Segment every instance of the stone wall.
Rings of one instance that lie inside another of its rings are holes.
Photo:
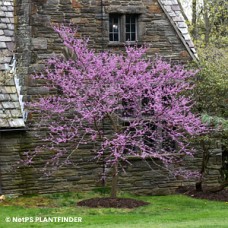
[[[23,137],[23,134],[19,132],[0,132],[0,173],[1,179],[0,177],[0,182],[2,193],[20,193],[22,189],[21,185],[23,181],[21,175],[21,174],[15,167],[16,163],[20,160],[19,152],[21,148],[21,141]]]
[[[30,132],[1,132],[0,137],[0,188],[3,194],[23,194],[46,193],[72,191],[87,191],[100,188],[103,186],[101,178],[103,173],[103,166],[102,162],[97,162],[93,160],[93,155],[88,151],[87,145],[72,156],[72,161],[73,165],[68,167],[58,169],[52,177],[46,177],[42,171],[44,164],[43,160],[39,158],[32,167],[23,167],[17,168],[17,163],[22,157],[22,152],[32,148],[40,143],[32,141]],[[195,187],[196,179],[192,178],[185,179],[182,177],[175,177],[166,170],[161,168],[158,163],[156,164],[150,160],[144,161],[133,157],[130,161],[133,164],[124,164],[122,169],[120,169],[119,182],[118,186],[120,190],[141,195],[162,195],[173,194],[180,187]],[[210,149],[210,157],[203,180],[202,190],[216,190],[220,189],[222,180],[220,171],[222,166],[221,151],[218,145]],[[199,148],[195,158],[185,158],[181,164],[193,171],[200,170],[202,162],[202,152]],[[110,169],[106,170],[106,187],[110,187]]]
[[[113,44],[108,41],[108,14],[113,12],[122,13],[135,13],[139,14],[140,34],[139,44],[145,42],[149,44],[148,56],[153,56],[157,53],[168,58],[180,61],[186,61],[191,60],[191,58],[167,17],[156,0],[140,0],[130,1],[104,0],[101,6],[101,1],[95,0],[86,1],[84,0],[15,0],[16,42],[16,55],[18,62],[17,74],[23,87],[22,92],[24,96],[24,101],[30,101],[36,98],[37,95],[44,95],[48,92],[45,88],[38,84],[31,78],[31,74],[36,70],[43,70],[45,61],[54,53],[67,53],[62,44],[61,40],[51,27],[51,23],[72,23],[78,27],[78,36],[81,37],[85,36],[90,38],[89,46],[98,50],[108,49],[115,51],[120,51],[124,48],[123,44]],[[72,161],[78,165],[58,170],[52,178],[45,178],[42,174],[41,169],[44,165],[43,161],[38,159],[32,168],[23,168],[18,169],[14,172],[11,171],[9,162],[18,161],[22,156],[23,152],[34,149],[37,145],[41,145],[42,142],[34,140],[36,134],[45,134],[45,130],[36,128],[36,115],[30,112],[28,116],[27,125],[29,129],[25,132],[2,132],[0,141],[1,145],[0,158],[1,186],[3,193],[16,193],[25,194],[41,192],[72,191],[89,190],[101,186],[101,179],[103,164],[94,162],[88,145],[82,148],[73,156]],[[140,160],[132,160],[133,165],[126,167],[127,173],[121,171],[120,176],[119,185],[120,189],[140,194],[166,194],[173,193],[178,186],[195,185],[195,180],[187,180],[177,179],[171,176],[165,171],[159,169],[153,164],[149,167]],[[199,157],[194,160],[188,159],[184,164],[193,169],[199,169],[203,154],[199,152]],[[208,183],[218,184],[218,171],[221,163],[218,158],[218,164],[217,171],[208,173],[210,181]]]
[[[38,1],[32,0],[31,15],[29,24],[32,28],[32,40],[31,40],[34,57],[39,61],[46,58],[48,54],[59,50],[59,40],[50,27],[50,23],[71,23],[78,27],[78,37],[90,37],[90,46],[98,50],[106,49],[115,50],[124,48],[124,43],[114,44],[108,41],[109,15],[111,13],[118,13],[120,14],[129,13],[139,14],[138,23],[138,44],[146,43],[150,45],[148,52],[148,55],[160,54],[160,55],[183,61],[192,60],[185,47],[178,36],[171,23],[157,1],[139,0],[141,1],[115,1],[110,1],[104,0],[102,6],[100,0],[81,1],[79,0],[60,0]],[[29,4],[28,3],[26,7],[27,9]]]

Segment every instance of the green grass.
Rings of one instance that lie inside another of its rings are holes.
[[[228,202],[219,202],[195,199],[185,196],[180,195],[164,196],[149,196],[139,197],[128,195],[121,195],[121,197],[131,197],[149,202],[150,204],[146,206],[134,209],[119,209],[109,208],[105,209],[101,208],[95,209],[79,207],[76,206],[76,202],[86,198],[98,196],[98,193],[89,193],[85,194],[81,193],[64,193],[60,194],[54,194],[12,198],[13,199],[7,198],[5,202],[0,203],[0,227],[18,227],[77,227],[104,228],[170,228],[186,227],[197,228],[205,227],[206,228],[211,228],[228,227]],[[46,217],[82,217],[82,223],[51,222],[47,223],[43,222],[25,222],[27,223],[12,222],[6,223],[5,218],[20,218],[31,217],[33,220],[37,217],[45,218]]]

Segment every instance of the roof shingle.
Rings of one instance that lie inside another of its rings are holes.
[[[175,27],[179,32],[180,37],[186,46],[191,55],[194,59],[198,59],[197,53],[189,33],[188,27],[182,14],[181,9],[177,0],[158,0],[158,1],[164,10],[168,17],[172,20],[173,24]]]
[[[17,81],[15,69],[15,59],[13,59],[14,43],[14,29],[13,0],[0,0],[0,129],[17,128],[21,128],[25,127],[23,116],[23,111],[22,109],[23,105],[21,101],[21,96],[19,91],[19,87]],[[9,65],[12,63],[12,70]]]
[[[13,55],[14,45],[14,23],[13,0],[0,0],[0,70],[4,70],[5,68],[5,64],[9,64]]]

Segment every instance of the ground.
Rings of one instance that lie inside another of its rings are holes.
[[[194,228],[199,227],[204,228],[211,227],[209,228],[228,227],[228,202],[223,202],[197,199],[181,194],[162,196],[137,196],[121,192],[117,195],[121,198],[132,198],[136,200],[141,200],[149,203],[148,205],[132,209],[120,208],[97,208],[81,207],[76,205],[77,202],[87,199],[104,196],[104,194],[98,193],[93,191],[89,192],[80,192],[71,192],[43,194],[16,197],[11,195],[6,195],[6,199],[0,203],[0,227],[15,228],[38,228],[45,227],[54,228],[58,227],[67,228],[74,227],[89,228],[104,228],[108,227],[117,228],[145,228],[150,227],[155,228],[159,228],[163,227],[168,228]],[[77,216],[82,218],[82,223],[54,222],[53,223],[41,222],[45,218],[69,218]],[[8,222],[8,218],[20,219],[17,222]],[[23,222],[24,219],[32,219],[38,222]]]
[[[143,201],[127,198],[93,198],[85,200],[84,200],[77,203],[78,206],[85,206],[95,208],[99,207],[110,208],[110,207],[115,208],[134,208],[150,204],[148,203]]]
[[[198,191],[190,189],[184,192],[182,192],[182,194],[190,196],[195,198],[211,200],[220,201],[228,202],[228,188],[222,190],[221,191],[213,192],[208,192]]]
[[[54,193],[48,196],[39,195],[35,197],[23,196],[25,197],[20,197],[10,200],[11,199],[4,196],[0,196],[0,205],[8,206],[13,205],[29,207],[33,206],[40,207],[56,207],[58,203],[56,201],[62,200],[65,206],[69,204],[70,205],[75,205],[75,200],[72,199],[71,193]],[[94,197],[94,195],[88,199],[83,200],[78,193],[75,193],[79,200],[81,199],[77,204],[79,206],[83,206],[93,208],[133,208],[142,207],[140,206],[148,205],[149,203],[141,200],[129,198],[120,198],[100,197]],[[222,201],[228,203],[228,187],[220,191],[214,192],[207,192],[197,191],[193,189],[182,189],[177,190],[177,195],[184,195],[189,196],[193,198],[197,198],[216,201]],[[69,198],[63,198],[67,196]]]
[[[134,208],[146,205],[149,203],[129,198],[92,198],[90,199],[84,200],[77,203],[78,206],[84,206],[94,208],[101,207],[108,208],[112,207],[113,208]],[[209,200],[222,201],[228,202],[228,189],[224,189],[220,191],[216,192],[208,192],[198,191],[191,189],[184,189],[186,190],[181,189],[180,191],[179,189],[179,194],[183,194],[195,198],[205,199]]]

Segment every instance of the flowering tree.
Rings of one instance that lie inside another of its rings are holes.
[[[146,51],[145,47],[138,48],[127,46],[125,54],[115,54],[107,52],[96,53],[87,47],[88,40],[75,38],[75,30],[62,26],[54,28],[60,35],[73,58],[65,59],[57,56],[48,60],[45,72],[36,74],[34,78],[45,79],[50,90],[55,89],[56,93],[48,96],[42,97],[36,102],[30,105],[38,111],[41,121],[40,123],[48,128],[48,136],[44,139],[45,143],[42,147],[37,148],[33,155],[28,158],[27,163],[31,163],[34,156],[40,151],[51,151],[55,154],[45,164],[55,167],[68,163],[72,154],[76,152],[81,145],[92,141],[96,143],[95,158],[99,159],[104,158],[105,164],[113,168],[111,197],[116,197],[117,191],[117,185],[118,167],[124,162],[129,162],[129,158],[133,156],[145,159],[150,158],[161,161],[167,166],[175,161],[180,154],[193,155],[193,150],[189,148],[189,138],[202,133],[205,129],[198,117],[191,113],[192,101],[183,95],[183,91],[192,89],[192,85],[187,81],[194,76],[195,72],[185,70],[182,66],[174,66],[159,59],[154,62],[143,57]],[[102,126],[103,121],[109,122],[110,128],[109,134],[104,134]],[[74,149],[70,151],[59,145],[73,141]]]

